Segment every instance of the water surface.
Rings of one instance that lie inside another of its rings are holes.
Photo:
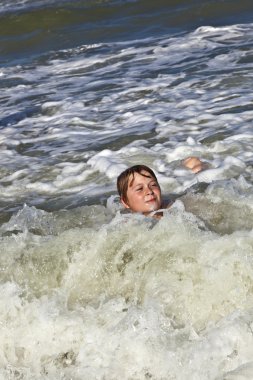
[[[253,205],[253,144],[252,121],[253,8],[250,1],[128,1],[0,1],[0,129],[0,209],[0,281],[1,293],[0,306],[1,324],[0,375],[2,379],[108,379],[204,380],[253,379],[252,353]],[[165,197],[178,199],[159,221],[122,212],[115,186],[117,175],[128,165],[143,163],[155,169]],[[198,155],[210,165],[210,169],[196,175],[182,168],[180,161],[190,155]]]

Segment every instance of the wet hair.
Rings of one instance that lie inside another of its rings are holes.
[[[117,179],[117,186],[118,192],[121,198],[126,202],[127,200],[127,194],[128,186],[131,185],[134,179],[134,173],[138,173],[144,176],[144,178],[148,176],[140,172],[144,171],[148,172],[152,178],[154,178],[157,182],[158,183],[156,176],[152,169],[151,170],[148,166],[142,165],[135,165],[127,169],[120,174]],[[129,179],[132,174],[133,177],[131,183],[129,183]]]

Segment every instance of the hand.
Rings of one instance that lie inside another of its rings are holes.
[[[183,164],[186,168],[191,170],[194,173],[198,173],[203,170],[207,169],[207,163],[202,162],[198,157],[192,156],[183,160]]]

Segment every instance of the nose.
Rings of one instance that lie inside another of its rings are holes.
[[[152,188],[153,187],[147,186],[146,190],[146,194],[154,194],[154,192]]]

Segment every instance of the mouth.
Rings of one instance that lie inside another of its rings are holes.
[[[150,203],[156,202],[158,200],[155,198],[153,198],[148,200],[145,202],[149,204]]]

